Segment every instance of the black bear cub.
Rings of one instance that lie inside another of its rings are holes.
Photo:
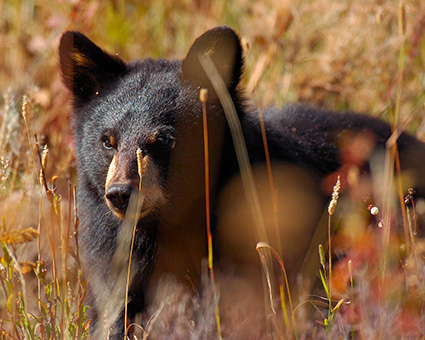
[[[198,284],[201,271],[201,261],[206,255],[205,177],[202,112],[203,108],[199,98],[200,88],[208,89],[207,105],[210,171],[210,198],[217,259],[234,265],[236,275],[261,282],[261,269],[255,248],[259,240],[249,207],[253,203],[245,197],[233,141],[219,97],[201,63],[201,58],[210,58],[231,97],[239,119],[251,164],[267,234],[276,249],[280,249],[290,271],[296,272],[307,249],[323,210],[329,192],[322,192],[323,179],[340,169],[344,161],[341,137],[364,134],[370,142],[367,155],[353,164],[361,170],[369,168],[368,160],[392,135],[388,124],[368,116],[349,113],[337,113],[301,105],[291,105],[281,109],[271,108],[263,111],[264,125],[278,199],[278,233],[275,232],[270,191],[265,163],[266,158],[258,111],[245,98],[239,87],[243,66],[243,55],[239,37],[230,27],[217,27],[205,33],[196,40],[183,60],[150,59],[125,62],[117,56],[106,53],[78,31],[64,33],[60,42],[60,66],[64,83],[73,94],[73,125],[79,177],[78,189],[79,235],[85,269],[90,285],[90,305],[93,313],[92,330],[110,326],[110,336],[120,338],[124,331],[123,318],[125,287],[116,287],[118,276],[113,260],[131,194],[138,190],[140,177],[136,150],[141,149],[143,203],[137,224],[132,260],[132,279],[129,291],[128,317],[130,321],[151,301],[163,274],[170,274],[189,286]],[[416,168],[424,154],[424,144],[402,132],[397,141],[402,163],[405,168]],[[114,324],[99,324],[109,309],[103,307],[112,294],[118,294]]]

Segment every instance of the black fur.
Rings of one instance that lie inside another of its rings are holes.
[[[210,182],[214,224],[219,234],[224,215],[230,213],[218,203],[226,186],[239,171],[232,140],[217,96],[199,61],[199,55],[206,54],[210,56],[220,73],[235,104],[241,123],[251,162],[254,166],[264,164],[265,156],[258,113],[243,96],[238,86],[243,67],[242,50],[238,36],[229,27],[216,27],[198,38],[183,61],[157,60],[137,60],[127,63],[102,51],[81,33],[65,32],[60,43],[60,64],[65,85],[74,93],[73,125],[79,176],[78,196],[80,223],[80,238],[86,273],[91,282],[92,308],[96,313],[102,300],[112,292],[116,278],[111,266],[122,221],[109,210],[105,198],[105,186],[108,170],[113,157],[117,157],[120,181],[137,188],[138,178],[136,156],[136,149],[141,147],[148,166],[143,178],[143,185],[146,190],[160,189],[164,194],[164,201],[149,203],[152,210],[138,222],[133,259],[135,276],[130,291],[131,302],[130,319],[144,308],[145,302],[153,295],[162,274],[170,272],[183,282],[197,285],[200,275],[201,260],[206,250],[202,110],[199,100],[199,88],[209,89],[209,99],[207,107],[210,149]],[[343,114],[301,105],[291,105],[281,109],[271,108],[263,112],[267,139],[273,164],[286,164],[295,165],[307,173],[316,192],[320,192],[320,180],[341,167],[339,137],[347,131],[358,132],[371,131],[376,144],[382,147],[391,134],[389,125],[369,116],[350,113]],[[424,145],[404,132],[397,141],[401,155],[423,154]],[[305,230],[305,243],[310,241],[315,224]],[[120,336],[124,329],[121,321],[116,322],[115,336]],[[235,193],[231,200],[245,202],[241,193]],[[104,148],[105,138],[112,143],[110,148]],[[223,246],[220,254],[225,257],[228,248]],[[244,261],[244,257],[235,256],[234,261]],[[326,195],[319,193],[321,203]],[[317,208],[312,219],[318,219]],[[255,255],[255,240],[251,250]],[[223,226],[223,231],[233,226]],[[98,287],[100,281],[105,287]]]

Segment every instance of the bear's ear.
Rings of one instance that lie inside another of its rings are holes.
[[[243,65],[242,48],[239,38],[232,28],[221,26],[212,29],[206,32],[195,40],[186,57],[183,61],[182,67],[183,77],[195,86],[199,88],[204,88],[208,89],[208,98],[213,100],[216,99],[216,94],[211,83],[209,78],[201,64],[199,58],[204,55],[208,55],[215,65],[229,92],[233,92],[239,83],[242,72]]]
[[[67,31],[61,37],[59,48],[60,65],[63,81],[67,88],[73,92],[74,96],[74,103],[78,105],[87,101],[101,89],[101,88],[126,71],[126,64],[119,57],[111,55],[105,52],[97,46],[85,36],[79,32]]]

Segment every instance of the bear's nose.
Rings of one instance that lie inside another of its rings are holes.
[[[133,188],[130,184],[119,183],[115,183],[110,185],[107,189],[105,196],[106,198],[112,206],[114,208],[119,212],[124,214],[128,205]]]

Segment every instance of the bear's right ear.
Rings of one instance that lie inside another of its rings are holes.
[[[217,100],[217,96],[209,78],[200,62],[200,57],[205,55],[210,57],[229,92],[233,92],[236,88],[240,80],[243,66],[242,47],[238,36],[232,28],[225,26],[220,26],[212,29],[206,32],[198,38],[194,42],[182,64],[182,70],[184,79],[190,81],[195,87],[208,89],[208,98],[211,100]]]
[[[60,65],[63,81],[67,88],[73,92],[74,96],[74,103],[78,105],[87,101],[101,89],[105,85],[126,71],[126,65],[123,60],[116,56],[112,56],[101,49],[81,33],[72,31],[66,31],[61,38],[59,48]]]

